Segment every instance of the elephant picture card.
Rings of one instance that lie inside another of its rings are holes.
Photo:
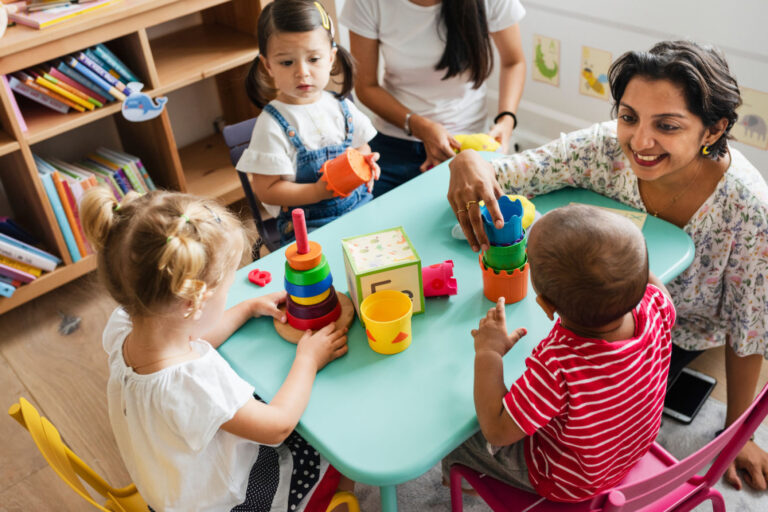
[[[768,93],[741,87],[742,105],[737,109],[738,119],[736,123],[731,130],[731,135],[738,141],[764,150],[768,149]]]

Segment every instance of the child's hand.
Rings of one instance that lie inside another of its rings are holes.
[[[298,343],[296,357],[302,356],[306,355],[314,359],[318,371],[330,362],[343,355],[348,351],[347,340],[347,328],[337,329],[334,322],[313,333],[311,330],[307,330]]]
[[[287,318],[284,312],[278,309],[278,305],[285,303],[287,296],[287,292],[283,290],[264,295],[253,299],[252,300],[251,314],[255,317],[262,316],[270,316],[285,324]]]
[[[372,194],[374,183],[374,181],[378,180],[381,174],[381,170],[378,164],[376,163],[380,157],[380,155],[377,151],[363,156],[371,168],[372,174],[372,179],[366,184],[368,192]]]
[[[479,328],[471,331],[475,344],[475,353],[485,350],[489,350],[497,353],[502,356],[512,348],[516,342],[524,336],[528,332],[523,328],[518,328],[511,334],[507,333],[504,305],[505,300],[504,297],[500,297],[495,306],[489,310],[485,318],[481,319],[479,324]]]

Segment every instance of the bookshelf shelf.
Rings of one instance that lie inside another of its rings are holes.
[[[9,28],[0,40],[0,74],[7,74],[43,64],[104,42],[146,84],[143,91],[154,98],[213,77],[218,91],[218,98],[202,97],[197,101],[218,101],[226,123],[236,123],[258,114],[245,95],[243,80],[249,65],[257,53],[256,27],[259,13],[268,0],[123,0],[92,13],[40,30],[19,25]],[[213,197],[228,204],[243,197],[241,186],[230,162],[228,150],[220,134],[210,135],[179,149],[174,137],[172,120],[167,110],[157,118],[141,123],[132,123],[121,118],[119,102],[89,112],[60,114],[23,98],[18,102],[27,130],[23,132],[7,89],[0,87],[0,180],[6,190],[14,218],[44,242],[44,248],[65,260],[58,268],[16,289],[11,298],[0,298],[0,315],[96,269],[96,256],[89,255],[74,264],[40,179],[33,159],[34,145],[55,138],[65,143],[75,136],[76,129],[111,116],[122,147],[116,148],[140,157],[158,186]],[[151,39],[147,31],[158,27],[158,37]]]
[[[224,204],[230,204],[245,197],[238,177],[230,160],[229,151],[220,134],[214,134],[181,149],[179,154],[187,181],[187,191],[191,193],[215,198]]]
[[[164,36],[150,42],[159,78],[159,84],[153,92],[159,95],[244,64],[250,63],[258,53],[256,38],[250,35],[234,31],[229,27],[218,24],[199,25]]]
[[[20,149],[20,144],[5,133],[0,130],[0,156],[2,156],[11,153]]]

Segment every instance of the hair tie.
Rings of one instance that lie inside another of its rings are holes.
[[[190,219],[188,215],[186,214],[181,214],[180,217],[184,219],[187,222],[185,223],[190,223]]]
[[[119,202],[116,202],[115,206],[113,207],[113,211],[115,212],[119,211],[121,206]]]
[[[170,236],[168,236],[166,240],[166,244],[170,243],[175,237],[172,235]]]

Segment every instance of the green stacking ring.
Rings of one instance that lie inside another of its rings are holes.
[[[285,266],[285,279],[292,284],[299,286],[308,286],[323,281],[330,273],[330,267],[326,259],[325,255],[322,255],[320,262],[317,266],[309,270],[303,271],[299,271],[292,268],[286,260]]]

